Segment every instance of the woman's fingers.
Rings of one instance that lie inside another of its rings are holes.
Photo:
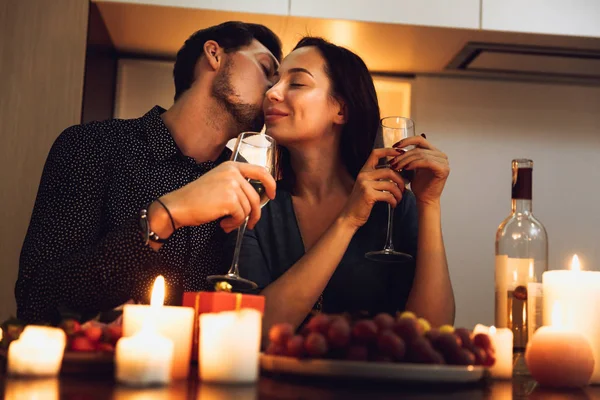
[[[397,201],[397,203],[401,201],[403,195],[403,191],[404,187],[399,187],[396,183],[389,181],[372,181],[371,187],[378,191],[386,191],[392,194]]]
[[[363,172],[370,171],[376,169],[380,159],[385,158],[397,156],[404,150],[392,148],[380,148],[378,149],[374,149],[365,163],[361,171]]]
[[[409,146],[416,146],[420,148],[428,149],[437,151],[438,149],[429,142],[428,140],[421,136],[411,136],[400,141],[394,144],[392,147],[397,148],[403,148]]]

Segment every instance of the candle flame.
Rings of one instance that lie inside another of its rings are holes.
[[[159,275],[155,280],[152,292],[150,305],[154,307],[158,307],[163,306],[164,302],[165,294],[165,280],[163,276]]]
[[[571,266],[571,270],[574,271],[581,271],[581,267],[579,259],[577,255],[578,254],[574,254],[572,259]]]
[[[551,326],[556,327],[560,327],[561,323],[561,306],[559,302],[556,300],[553,304],[551,318]]]
[[[525,324],[526,324],[527,319],[526,308],[526,303],[523,304],[522,313],[522,323]]]
[[[491,326],[489,329],[489,334],[491,335],[495,335],[496,331],[496,330],[495,326]]]

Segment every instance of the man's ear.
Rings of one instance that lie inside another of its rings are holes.
[[[213,70],[218,70],[221,65],[223,57],[223,50],[216,41],[212,40],[207,40],[203,46],[204,54],[208,63]]]
[[[347,108],[345,102],[339,99],[336,99],[336,102],[337,112],[334,118],[334,122],[339,125],[342,125],[346,123],[348,119],[347,116],[347,112],[348,114]]]

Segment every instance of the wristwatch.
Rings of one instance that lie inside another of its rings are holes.
[[[155,232],[150,229],[150,223],[149,219],[148,212],[149,205],[145,207],[140,211],[140,225],[144,238],[145,243],[147,244],[151,241],[163,244],[167,242],[167,239],[163,239],[158,236]]]

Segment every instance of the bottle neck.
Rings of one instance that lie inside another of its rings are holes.
[[[514,199],[513,197],[512,202],[512,213],[515,214],[531,214],[532,212],[532,200],[530,199]]]

